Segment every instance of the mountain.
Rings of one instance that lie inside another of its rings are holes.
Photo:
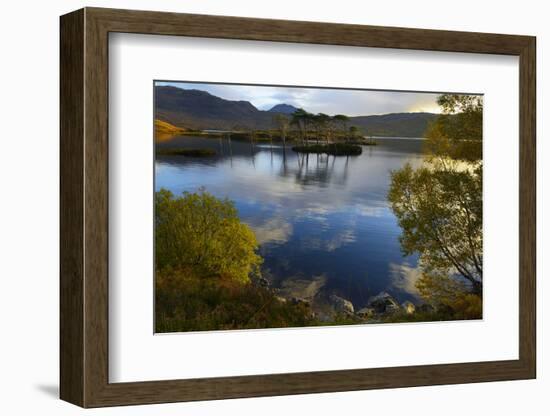
[[[440,115],[432,113],[419,112],[415,113],[394,113],[382,115],[363,116],[355,117],[350,117],[350,124],[359,127],[366,134],[371,136],[394,137],[423,137],[429,123],[435,120]]]
[[[232,101],[223,99],[204,91],[191,89],[182,89],[171,86],[155,86],[155,96],[156,118],[162,120],[179,127],[195,129],[231,129],[240,126],[253,127],[259,129],[271,127],[272,113],[259,110],[247,101]]]
[[[289,104],[277,104],[269,110],[268,111],[270,112],[286,114],[291,114],[295,112],[295,111],[299,109]]]
[[[217,129],[222,130],[246,128],[267,129],[273,128],[273,119],[274,113],[290,114],[297,109],[289,104],[278,104],[266,112],[258,109],[248,101],[235,101],[222,99],[205,91],[190,89],[183,89],[171,86],[155,86],[155,119],[169,123],[174,126],[187,129]],[[430,113],[394,113],[392,114],[350,117],[349,125],[358,126],[365,134],[373,136],[398,137],[423,137],[428,124],[439,115]]]

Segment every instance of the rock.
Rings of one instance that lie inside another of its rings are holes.
[[[327,281],[325,276],[315,276],[311,280],[294,278],[290,278],[282,282],[281,288],[279,290],[280,295],[288,299],[293,299],[293,298],[305,300],[311,302],[319,293]]]
[[[329,298],[330,301],[335,310],[339,313],[354,314],[354,307],[352,303],[350,301],[336,295],[332,294]]]
[[[375,313],[380,314],[389,313],[393,313],[400,310],[400,306],[398,302],[391,295],[386,292],[380,292],[379,294],[370,298],[367,304],[367,308],[371,308],[374,309]]]
[[[412,302],[408,301],[404,301],[401,306],[407,314],[412,314],[414,313],[416,309],[415,305]]]
[[[387,314],[392,314],[397,312],[401,310],[401,308],[399,304],[394,304],[392,303],[387,305],[384,313]]]
[[[357,315],[362,318],[368,318],[372,317],[375,313],[375,310],[372,308],[364,307],[356,312],[356,316]]]

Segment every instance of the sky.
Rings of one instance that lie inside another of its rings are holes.
[[[277,104],[289,104],[312,113],[325,113],[330,115],[343,114],[350,116],[371,115],[404,112],[427,112],[440,113],[436,101],[438,94],[430,93],[385,91],[381,90],[354,90],[319,88],[282,87],[262,86],[178,82],[157,82],[156,85],[169,85],[186,89],[198,89],[227,100],[243,100],[251,102],[255,107],[261,110],[268,110]]]

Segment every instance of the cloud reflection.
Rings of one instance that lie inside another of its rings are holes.
[[[342,231],[335,234],[331,234],[327,236],[323,236],[318,238],[307,238],[303,239],[302,244],[302,248],[322,251],[329,252],[333,252],[340,248],[344,247],[346,245],[351,244],[357,241],[356,231],[352,229],[347,229]]]
[[[420,293],[416,287],[416,283],[422,274],[422,273],[419,267],[412,267],[407,264],[402,264],[390,263],[389,266],[390,276],[393,287],[409,294],[419,299],[420,297]]]
[[[252,228],[260,245],[271,243],[282,244],[288,241],[292,235],[293,231],[293,226],[288,221],[276,216],[268,219],[260,224],[255,224],[248,221],[248,225]]]

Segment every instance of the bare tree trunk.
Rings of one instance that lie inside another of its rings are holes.
[[[228,139],[230,154],[230,161],[232,167],[232,148],[231,137],[231,133],[228,134]]]

